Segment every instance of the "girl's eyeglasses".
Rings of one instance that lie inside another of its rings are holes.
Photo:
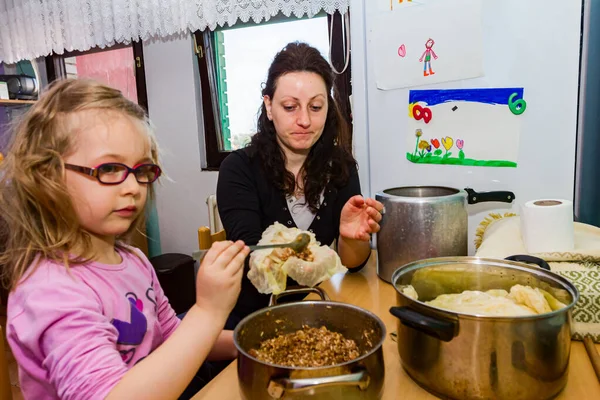
[[[100,183],[108,185],[116,185],[125,181],[130,173],[133,173],[137,182],[141,184],[150,184],[157,180],[160,176],[162,171],[158,165],[152,164],[140,164],[131,168],[126,165],[119,163],[106,163],[99,165],[95,168],[91,168],[65,163],[65,168],[77,172],[91,176],[96,178]]]

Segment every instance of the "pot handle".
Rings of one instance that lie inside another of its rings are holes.
[[[281,399],[286,394],[295,394],[305,392],[324,387],[339,386],[356,386],[361,390],[366,390],[370,382],[370,378],[366,370],[362,369],[356,372],[344,375],[327,377],[307,378],[300,379],[282,378],[270,380],[267,390],[270,396],[275,399]]]
[[[468,204],[475,204],[485,202],[499,202],[512,203],[515,198],[515,194],[510,191],[501,191],[481,192],[477,192],[470,188],[463,189],[467,192],[468,196]]]
[[[330,301],[330,299],[326,292],[322,289],[317,287],[309,287],[295,286],[290,288],[278,294],[273,294],[270,299],[269,306],[273,306],[278,304],[278,300],[282,297],[290,295],[299,294],[307,294],[314,293],[320,296],[322,301]]]
[[[451,341],[456,336],[458,329],[458,323],[455,321],[445,320],[426,315],[407,307],[390,307],[390,313],[399,319],[403,324],[440,340],[447,342]]]
[[[512,256],[506,257],[505,260],[525,263],[532,264],[534,264],[543,269],[550,271],[551,269],[548,263],[544,260],[540,258],[528,255],[514,255]]]

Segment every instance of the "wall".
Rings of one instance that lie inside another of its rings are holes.
[[[513,190],[518,198],[512,209],[519,212],[519,205],[534,198],[546,197],[573,198],[574,187],[581,9],[581,1],[539,0],[522,1],[510,0],[499,2],[483,1],[484,53],[485,77],[418,88],[525,87],[525,97],[528,102],[527,112],[523,116],[518,169],[414,165],[405,159],[406,150],[408,89],[385,91],[377,90],[372,63],[375,43],[371,37],[377,7],[368,0],[352,0],[352,34],[354,118],[359,121],[354,137],[358,147],[357,157],[361,168],[368,164],[368,178],[360,177],[364,184],[367,180],[372,195],[387,188],[412,185],[441,185],[462,188],[470,186],[479,191],[496,190]],[[512,208],[491,204],[470,207],[470,244],[478,223],[491,211],[506,211]]]
[[[203,150],[201,101],[196,61],[191,36],[185,35],[165,39],[144,41],[144,54],[150,118],[156,127],[157,138],[162,151],[162,162],[166,175],[157,187],[156,205],[159,223],[162,253],[175,252],[189,254],[197,249],[197,229],[203,225],[208,225],[206,198],[216,191],[217,172],[201,172],[201,154]]]
[[[354,154],[357,160],[359,169],[359,176],[362,192],[364,196],[371,196],[369,144],[368,131],[369,121],[367,111],[367,102],[368,92],[367,79],[366,75],[367,71],[366,53],[367,49],[365,30],[365,0],[350,0],[350,7],[351,11],[350,18],[352,93],[353,140]]]

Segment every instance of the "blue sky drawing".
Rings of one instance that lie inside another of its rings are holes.
[[[461,101],[483,103],[495,105],[508,105],[508,99],[513,93],[517,93],[516,99],[523,99],[524,88],[479,88],[477,89],[445,89],[423,90],[410,90],[409,95],[409,104],[420,102],[426,103],[428,106],[432,106],[448,102]]]

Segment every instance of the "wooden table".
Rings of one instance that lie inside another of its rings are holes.
[[[373,254],[369,262],[360,273],[335,275],[331,280],[320,285],[329,295],[332,300],[353,304],[372,311],[382,319],[387,329],[387,337],[383,345],[383,349],[385,365],[385,386],[383,400],[389,400],[401,398],[418,400],[433,399],[437,398],[418,386],[407,374],[401,366],[399,356],[395,342],[390,339],[389,333],[396,331],[396,318],[389,313],[389,308],[396,304],[395,289],[389,284],[379,279],[376,273],[376,253]],[[568,383],[557,399],[574,399],[578,400],[593,399],[600,399],[600,385],[582,342],[572,341]],[[241,398],[237,381],[237,363],[233,362],[203,389],[194,396],[192,400],[209,399],[231,400]],[[595,346],[600,352],[600,344]]]

